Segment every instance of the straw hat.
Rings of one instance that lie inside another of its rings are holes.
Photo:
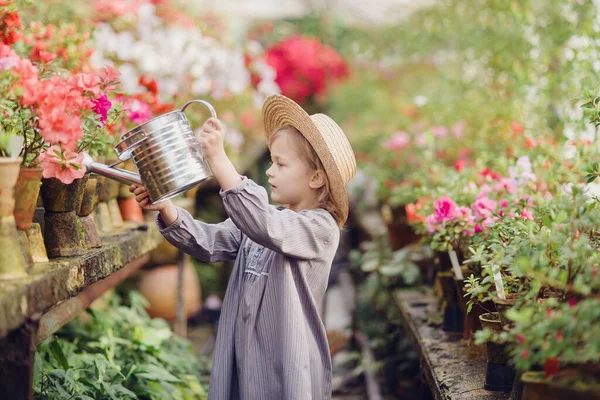
[[[268,142],[275,131],[285,126],[291,126],[297,129],[309,142],[322,162],[329,181],[330,189],[334,203],[342,211],[344,223],[348,215],[348,196],[345,185],[354,175],[356,171],[356,163],[354,153],[346,136],[336,122],[326,115],[322,114],[309,115],[294,101],[282,95],[272,95],[267,98],[262,109],[266,134]]]

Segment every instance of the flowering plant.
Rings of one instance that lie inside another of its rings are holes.
[[[189,100],[203,98],[212,103],[219,112],[219,118],[224,122],[226,146],[234,159],[245,142],[260,130],[260,110],[265,97],[280,91],[275,81],[275,72],[263,61],[263,51],[259,43],[250,41],[234,46],[224,42],[217,33],[210,35],[210,24],[198,23],[190,17],[192,10],[177,10],[169,1],[144,1],[126,2],[127,7],[117,7],[105,1],[93,3],[102,16],[92,36],[95,51],[92,57],[92,65],[113,65],[122,75],[122,89],[131,95],[124,102],[125,128],[132,128],[150,116],[162,114]],[[192,126],[201,124],[200,118],[206,118],[206,113],[187,113]],[[204,16],[198,16],[198,20],[205,21]]]
[[[85,149],[99,153],[111,141],[105,126],[113,124],[119,113],[119,107],[114,107],[108,98],[118,82],[118,75],[112,68],[107,67],[99,71],[82,71],[68,72],[55,63],[56,56],[44,50],[39,34],[46,38],[53,28],[39,24],[30,24],[34,32],[24,31],[19,37],[27,42],[27,38],[35,37],[39,39],[30,51],[25,43],[18,41],[12,47],[6,44],[0,44],[0,92],[2,96],[0,103],[4,116],[0,124],[5,132],[21,136],[24,142],[22,151],[23,165],[27,167],[41,164],[44,178],[56,177],[64,183],[70,183],[84,174],[85,170],[81,163],[83,156],[79,153]],[[16,51],[24,51],[27,55],[22,57]]]
[[[299,36],[292,36],[277,42],[267,49],[265,58],[267,63],[276,70],[276,82],[281,89],[283,94],[300,103],[305,102],[314,97],[326,97],[328,85],[332,82],[338,81],[348,75],[348,67],[340,54],[331,47],[323,44],[318,39]]]

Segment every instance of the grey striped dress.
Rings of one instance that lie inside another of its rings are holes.
[[[159,215],[157,219],[159,229],[170,243],[204,262],[236,260],[228,285],[221,313],[209,389],[209,400],[239,399],[244,400],[318,400],[331,398],[331,360],[325,330],[316,306],[321,303],[325,292],[332,261],[338,247],[340,232],[332,216],[326,210],[318,209],[296,212],[269,205],[266,190],[245,177],[239,185],[221,193],[226,210],[230,218],[220,224],[207,224],[196,220],[187,212],[180,208],[177,220],[166,228]]]

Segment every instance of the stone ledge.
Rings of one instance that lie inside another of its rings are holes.
[[[393,296],[403,318],[403,325],[416,344],[416,349],[420,356],[422,373],[436,400],[475,399],[497,400],[509,398],[509,394],[485,391],[483,387],[485,377],[486,365],[485,361],[467,360],[467,346],[466,341],[461,339],[461,334],[448,333],[437,327],[428,324],[428,317],[439,312],[437,301],[431,289],[427,287],[417,287],[395,291]]]
[[[142,256],[157,247],[162,242],[162,237],[153,221],[146,224],[126,223],[123,228],[109,235],[101,237],[103,247],[89,250],[85,255],[74,257],[52,259],[46,263],[37,263],[29,272],[29,276],[22,279],[6,281],[0,281],[0,338],[5,337],[9,331],[17,328],[29,319],[37,319],[42,314],[60,302],[75,296],[86,287],[108,276],[121,268],[126,264]]]

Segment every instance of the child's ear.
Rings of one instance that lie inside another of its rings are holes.
[[[314,172],[309,183],[309,187],[312,189],[318,189],[325,185],[326,180],[326,176],[324,171],[320,170],[316,170],[318,171]]]

